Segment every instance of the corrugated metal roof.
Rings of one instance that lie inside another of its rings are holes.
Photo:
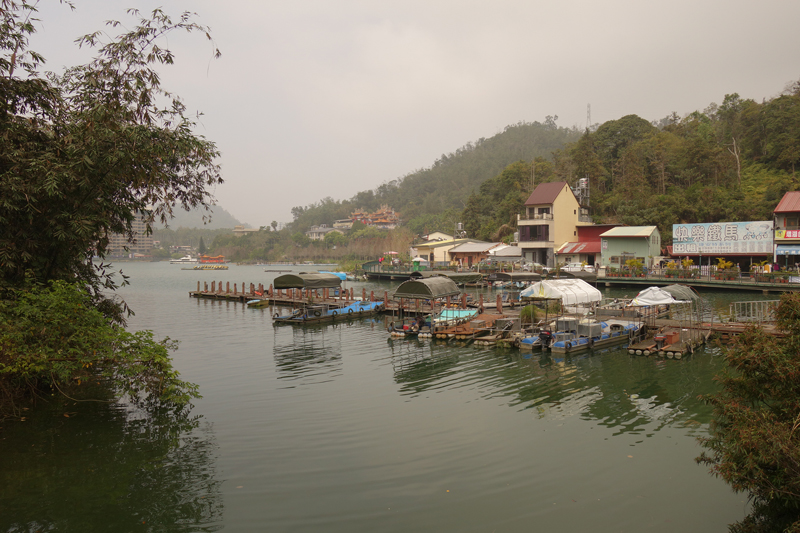
[[[506,246],[502,247],[498,247],[497,249],[492,250],[491,254],[495,257],[521,257],[522,253],[521,249],[516,246]]]
[[[786,193],[781,200],[775,209],[773,213],[800,212],[800,191],[792,191]]]
[[[471,242],[459,245],[453,248],[448,252],[453,253],[477,253],[486,252],[502,244],[498,242],[492,242],[488,243],[484,242]]]
[[[601,234],[601,237],[649,237],[653,232],[657,230],[657,226],[624,226],[620,227],[614,228]]]
[[[552,182],[539,184],[525,203],[526,206],[529,205],[552,204],[563,189],[566,187],[568,188],[568,183],[561,181],[563,182]]]

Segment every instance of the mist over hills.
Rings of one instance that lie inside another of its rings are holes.
[[[169,221],[168,225],[170,229],[175,230],[182,228],[191,228],[215,230],[216,229],[232,229],[237,225],[248,225],[237,219],[221,206],[217,205],[211,207],[210,212],[200,209],[196,209],[188,212],[181,209],[176,209],[174,213],[175,217]],[[211,220],[206,223],[202,220],[204,215],[208,216],[211,215]],[[154,229],[163,229],[165,225],[157,224]]]

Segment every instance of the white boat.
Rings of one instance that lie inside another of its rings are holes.
[[[192,255],[187,255],[179,259],[172,259],[169,264],[197,264],[198,262],[197,258],[194,258],[190,256]]]

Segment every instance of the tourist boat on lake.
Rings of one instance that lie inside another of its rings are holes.
[[[197,264],[199,259],[195,258],[194,258],[190,255],[185,255],[185,256],[179,259],[174,259],[170,260],[170,264]]]
[[[230,268],[226,265],[216,264],[201,264],[191,267],[185,267],[180,270],[192,270],[194,271],[201,270],[205,271],[210,270],[214,271],[223,270],[227,270]]]
[[[221,264],[226,262],[224,256],[222,255],[215,256],[211,256],[200,254],[197,259],[199,263],[204,264]]]

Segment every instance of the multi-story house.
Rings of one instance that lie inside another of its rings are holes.
[[[782,266],[792,267],[799,263],[800,249],[800,191],[790,191],[785,194],[773,212],[774,220],[774,260]]]
[[[588,208],[581,206],[572,190],[566,182],[552,182],[539,184],[525,203],[525,212],[518,215],[519,245],[524,260],[538,263],[550,267],[555,267],[555,253],[564,243],[576,240],[578,227],[592,225]]]

